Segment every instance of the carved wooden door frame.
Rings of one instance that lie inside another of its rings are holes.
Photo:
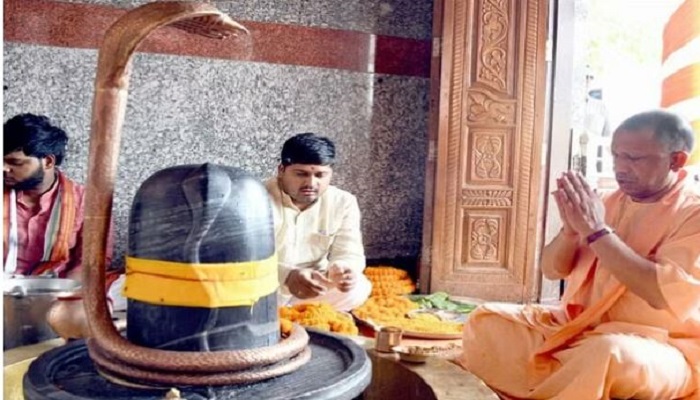
[[[541,232],[538,218],[546,88],[545,48],[546,44],[548,0],[440,0],[436,4],[431,98],[430,147],[428,152],[424,241],[420,275],[422,292],[444,290],[453,294],[508,301],[530,301],[536,299],[539,280],[534,263]]]

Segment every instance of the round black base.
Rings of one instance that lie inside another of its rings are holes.
[[[309,330],[312,357],[309,362],[293,373],[265,381],[247,385],[208,387],[177,387],[183,399],[192,400],[214,399],[218,400],[301,399],[323,400],[328,399],[350,400],[359,397],[371,381],[371,364],[365,350],[351,340],[341,336]],[[89,356],[84,340],[79,340],[45,353],[32,362],[23,380],[24,399],[35,400],[163,400],[169,389],[137,389],[114,384],[98,374]]]

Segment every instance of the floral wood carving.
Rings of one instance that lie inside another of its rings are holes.
[[[480,81],[498,90],[505,91],[506,87],[507,65],[507,40],[509,25],[509,17],[507,11],[508,0],[484,0],[483,5],[481,30],[480,34],[481,40],[481,50],[478,77]]]
[[[474,145],[474,173],[477,178],[481,180],[503,180],[503,137],[494,135],[481,135],[475,138]]]
[[[498,261],[498,250],[499,246],[498,239],[500,227],[499,219],[495,218],[475,218],[471,224],[471,237],[470,258],[476,261]]]
[[[515,125],[515,101],[506,101],[498,99],[487,92],[473,90],[468,93],[468,109],[467,120],[471,123],[488,123],[511,126]]]

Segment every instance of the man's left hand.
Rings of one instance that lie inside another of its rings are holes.
[[[357,280],[355,272],[349,267],[342,263],[338,262],[339,263],[335,263],[329,267],[329,277],[332,281],[336,283],[338,290],[342,292],[348,292],[354,288],[356,284]]]
[[[563,206],[570,225],[580,236],[584,238],[597,231],[605,227],[605,209],[604,204],[598,195],[594,192],[580,173],[572,171],[568,171],[561,179],[562,194],[566,200]]]

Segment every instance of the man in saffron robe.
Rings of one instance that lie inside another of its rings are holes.
[[[624,121],[613,134],[612,151],[618,190],[601,198],[587,184],[583,177],[573,171],[563,174],[553,195],[563,222],[562,231],[542,252],[541,266],[544,275],[551,279],[566,279],[566,287],[560,306],[487,304],[473,312],[464,330],[464,350],[458,362],[506,398],[586,400],[599,399],[663,399],[694,398],[698,397],[698,368],[700,364],[700,191],[683,168],[693,147],[693,134],[689,125],[674,114],[657,110],[637,114]]]
[[[22,113],[10,119],[4,125],[3,139],[4,151],[3,177],[4,181],[3,223],[3,269],[6,274],[31,275],[47,274],[81,280],[83,210],[84,187],[64,175],[58,168],[63,161],[68,138],[64,130],[52,124],[48,117]],[[111,258],[111,234],[107,254]]]

